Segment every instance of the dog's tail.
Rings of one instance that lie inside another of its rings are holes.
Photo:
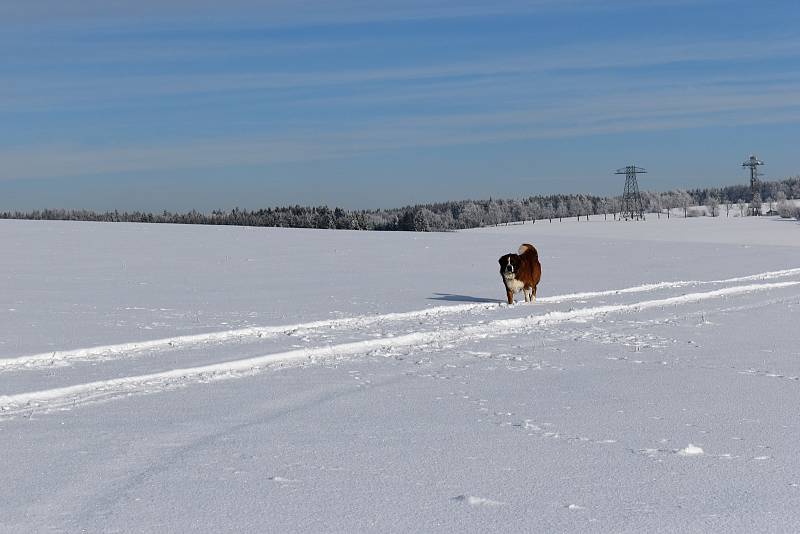
[[[523,244],[519,247],[518,251],[518,255],[522,256],[523,255],[532,252],[534,256],[534,257],[538,258],[538,252],[534,246],[530,244]]]

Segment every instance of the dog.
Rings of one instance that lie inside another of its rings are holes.
[[[516,254],[512,253],[502,256],[499,260],[501,276],[506,289],[508,303],[513,305],[515,293],[522,290],[525,298],[525,302],[535,301],[537,286],[541,278],[541,266],[536,248],[529,244],[522,244]]]

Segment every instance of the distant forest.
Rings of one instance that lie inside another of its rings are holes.
[[[132,212],[49,209],[26,212],[0,212],[1,219],[58,220],[226,225],[332,229],[400,231],[441,231],[472,228],[522,221],[550,220],[601,214],[613,216],[620,211],[621,197],[605,197],[577,194],[573,195],[540,195],[517,199],[461,200],[377,210],[345,210],[340,208],[295,206],[247,210],[236,208],[230,211],[216,210],[206,214],[194,211],[186,213],[173,213],[166,211],[160,213]],[[708,206],[713,216],[722,205],[737,205],[744,215],[743,205],[750,199],[749,185],[735,185],[726,187],[641,193],[646,213],[661,213],[665,210],[683,208],[685,214],[690,206]],[[781,215],[798,217],[797,210],[793,206],[789,212],[785,199],[800,198],[800,176],[783,180],[760,183],[760,194],[765,203],[783,202]]]

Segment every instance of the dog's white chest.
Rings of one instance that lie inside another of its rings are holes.
[[[522,290],[524,286],[524,283],[516,279],[504,279],[507,289],[513,292],[518,292]]]

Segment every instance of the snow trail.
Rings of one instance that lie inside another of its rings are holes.
[[[43,353],[0,359],[0,372],[31,368],[45,367],[77,361],[108,360],[150,351],[165,351],[179,347],[184,348],[209,344],[219,344],[249,340],[267,339],[302,331],[329,329],[365,328],[377,324],[451,315],[495,309],[506,304],[488,303],[465,304],[429,307],[425,309],[374,315],[365,315],[284,325],[252,327],[157,339],[106,345]],[[706,281],[696,280],[649,283],[620,289],[572,293],[538,298],[537,302],[544,304],[557,303],[624,294],[644,293],[667,289],[675,289],[692,286],[715,285],[751,281],[766,280],[800,275],[800,268],[792,268],[725,279]]]
[[[318,347],[305,348],[213,364],[141,375],[124,377],[20,394],[0,396],[0,415],[8,417],[33,409],[43,409],[47,411],[75,406],[86,402],[133,394],[153,393],[172,388],[253,375],[274,365],[302,361],[311,362],[370,353],[378,350],[400,348],[423,348],[431,344],[458,343],[484,336],[517,333],[522,329],[557,324],[569,321],[585,319],[611,313],[631,312],[660,307],[693,303],[713,299],[798,286],[800,281],[781,282],[744,285],[626,304],[597,306],[510,319],[503,319],[466,326]]]

